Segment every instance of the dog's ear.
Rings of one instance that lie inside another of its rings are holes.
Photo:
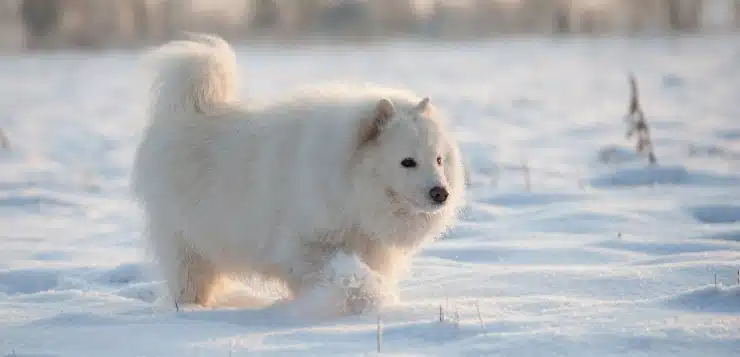
[[[390,122],[396,113],[396,109],[393,103],[388,98],[381,98],[376,104],[371,117],[364,120],[361,135],[361,143],[366,143],[375,139]]]
[[[387,125],[395,114],[396,113],[396,109],[394,105],[390,100],[386,98],[382,98],[377,102],[374,113],[375,125],[378,129],[381,129]]]
[[[430,98],[428,97],[424,97],[417,105],[415,108],[418,112],[422,113],[426,113],[430,108]]]

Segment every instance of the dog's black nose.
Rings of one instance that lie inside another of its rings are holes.
[[[432,200],[437,203],[444,203],[447,199],[449,195],[448,191],[443,187],[437,186],[429,190],[429,194]]]

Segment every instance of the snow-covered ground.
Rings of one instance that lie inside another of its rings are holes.
[[[320,47],[293,49],[241,46],[238,54],[244,77],[244,98],[269,101],[288,89],[328,80],[368,81],[407,87],[429,96],[452,116],[471,171],[470,201],[456,229],[424,251],[402,285],[401,303],[382,311],[382,356],[732,356],[740,354],[740,45],[738,36],[685,39],[518,40],[450,45],[397,43],[358,48]],[[377,315],[367,315],[317,323],[283,320],[278,311],[235,309],[180,311],[154,300],[161,283],[149,277],[140,247],[141,215],[130,198],[127,185],[133,151],[144,122],[140,116],[143,91],[136,83],[135,52],[0,56],[0,121],[13,150],[0,150],[0,356],[375,356]],[[627,70],[636,74],[660,166],[649,169],[624,137],[628,95]],[[529,168],[529,180],[520,168],[524,161]],[[439,323],[441,305],[446,322]]]

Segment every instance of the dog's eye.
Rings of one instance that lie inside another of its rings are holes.
[[[436,161],[438,165],[442,165],[442,160],[441,156],[438,156],[436,159]]]
[[[415,160],[411,158],[406,158],[401,161],[401,165],[406,168],[412,168],[417,166],[417,164]]]

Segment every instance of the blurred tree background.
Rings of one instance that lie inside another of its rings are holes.
[[[4,49],[29,49],[71,47],[99,48],[104,47],[138,46],[174,38],[183,30],[217,33],[232,40],[264,39],[295,42],[310,39],[339,40],[364,40],[394,37],[446,39],[476,38],[527,34],[560,35],[566,34],[613,35],[678,34],[735,31],[740,27],[740,0],[385,0],[3,0],[0,6],[0,46]]]

